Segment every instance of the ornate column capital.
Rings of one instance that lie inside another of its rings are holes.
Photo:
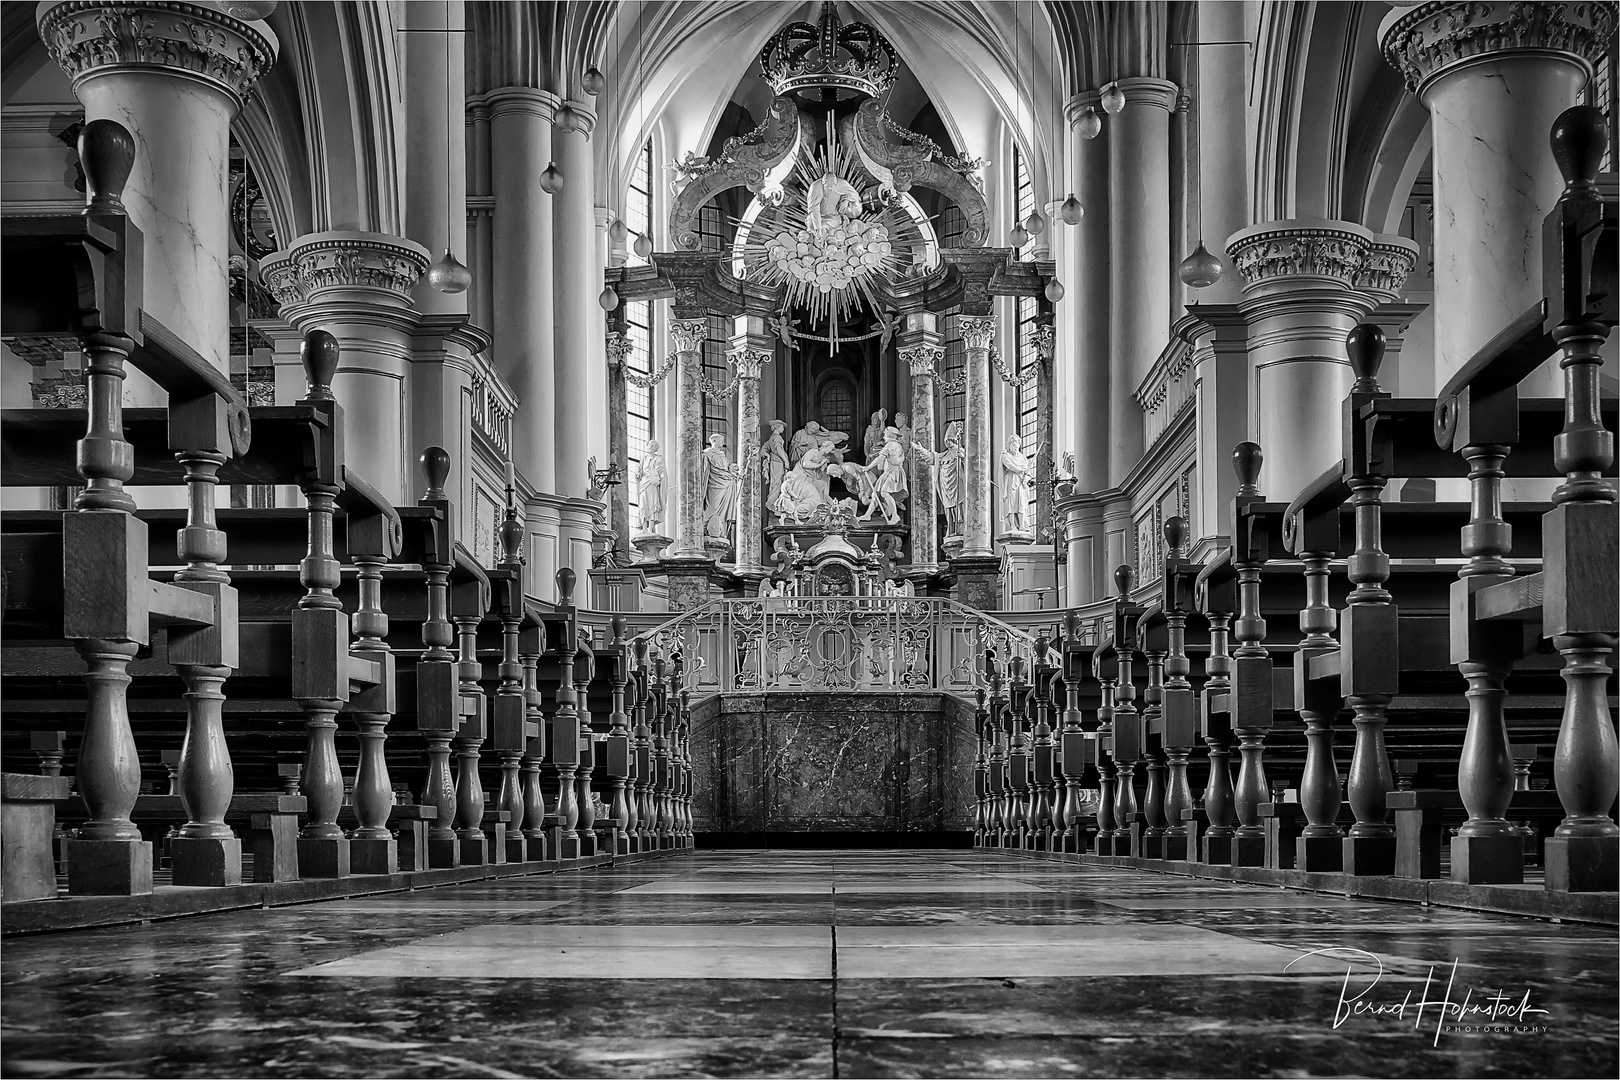
[[[196,80],[225,94],[238,112],[255,82],[268,70],[277,56],[278,42],[265,23],[249,23],[227,15],[216,6],[160,0],[133,2],[97,2],[93,0],[67,0],[53,6],[44,6],[36,16],[39,33],[53,59],[71,77],[76,93],[80,83],[93,77],[137,70],[164,70],[176,76]]]
[[[988,350],[996,332],[998,319],[994,316],[959,316],[957,322],[957,326],[967,349]]]
[[[774,357],[771,351],[753,349],[742,345],[727,352],[727,362],[735,368],[738,378],[757,380],[760,376],[763,365],[772,361]]]
[[[622,368],[633,351],[633,344],[627,333],[616,331],[609,331],[606,336],[606,351],[610,368],[617,369]]]
[[[286,249],[266,257],[261,263],[261,279],[290,320],[299,310],[310,305],[337,300],[360,301],[382,308],[410,309],[412,289],[431,263],[430,252],[410,239],[369,232],[333,231],[301,236]]]
[[[557,95],[549,91],[523,86],[506,86],[491,90],[477,99],[486,105],[491,119],[509,114],[533,116],[548,123],[552,122],[561,102]]]
[[[1381,303],[1393,302],[1399,297],[1412,270],[1416,267],[1419,250],[1418,244],[1401,236],[1390,234],[1375,234],[1356,282],[1357,287],[1377,296]]]
[[[1038,361],[1044,364],[1050,364],[1054,356],[1055,340],[1055,329],[1053,323],[1045,322],[1037,325],[1032,337]]]
[[[1591,70],[1613,40],[1617,18],[1613,4],[1584,2],[1523,2],[1519,0],[1435,0],[1412,7],[1394,8],[1379,25],[1381,48],[1388,62],[1401,73],[1408,90],[1421,96],[1432,82],[1445,74],[1510,53],[1538,53],[1571,61]]]
[[[697,353],[701,351],[708,334],[708,321],[701,319],[672,319],[669,324],[669,330],[675,345],[677,353]]]
[[[920,344],[898,350],[898,356],[901,362],[907,365],[913,378],[937,377],[938,367],[946,354],[943,346],[931,344]]]
[[[1418,249],[1412,241],[1391,234],[1374,234],[1356,223],[1321,219],[1289,219],[1247,227],[1230,236],[1226,250],[1240,277],[1245,297],[1315,287],[1363,290],[1385,302],[1396,299],[1411,270],[1415,267]]]

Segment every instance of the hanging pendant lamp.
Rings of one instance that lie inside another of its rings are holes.
[[[1047,300],[1055,304],[1063,299],[1066,294],[1066,289],[1058,279],[1054,277],[1048,283],[1045,288],[1044,293]]]
[[[1084,217],[1084,208],[1075,195],[1071,192],[1060,206],[1060,215],[1065,224],[1072,225],[1078,224]]]
[[[619,293],[609,284],[604,287],[598,298],[598,302],[604,311],[611,311],[617,308],[620,302]]]
[[[1100,101],[1103,111],[1111,115],[1116,115],[1124,109],[1127,103],[1125,94],[1116,82],[1112,82],[1100,93]]]
[[[627,241],[628,229],[622,219],[616,217],[608,229],[608,235],[611,243],[616,246],[622,246]]]
[[[539,184],[542,190],[551,195],[556,195],[562,190],[564,177],[562,172],[553,160],[542,173],[539,180]]]
[[[645,259],[649,258],[654,247],[649,234],[644,232],[637,235],[632,245],[634,253],[640,258]]]
[[[1023,224],[1026,231],[1031,237],[1040,235],[1046,228],[1046,219],[1038,209],[1032,212]]]
[[[600,69],[593,65],[582,74],[582,87],[586,93],[594,97],[599,95],[605,87],[605,77]]]
[[[1191,288],[1203,288],[1214,284],[1222,276],[1223,267],[1221,262],[1201,241],[1195,251],[1182,261],[1178,271],[1180,279]]]

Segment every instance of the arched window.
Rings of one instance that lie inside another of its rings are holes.
[[[1029,295],[1016,298],[1017,321],[1014,333],[1015,370],[1020,375],[1037,361],[1033,335],[1039,314],[1038,299]],[[1037,450],[1037,413],[1038,391],[1035,379],[1017,388],[1017,432],[1025,455],[1035,456]],[[1035,210],[1032,178],[1023,154],[1015,141],[1013,149],[1014,215],[1018,223],[1026,220]],[[1032,259],[1034,244],[1025,245],[1021,256]]]
[[[823,383],[818,395],[819,422],[830,432],[840,432],[846,434],[854,445],[855,433],[854,397],[851,385],[843,379],[833,378]]]
[[[634,254],[633,238],[650,232],[653,218],[652,169],[653,142],[649,139],[637,157],[627,188],[624,217],[632,245],[626,255],[626,265],[644,265],[649,261]],[[652,439],[654,420],[654,395],[652,390],[626,380],[625,393],[627,420],[627,466],[629,478],[634,478],[645,455],[647,443]],[[651,322],[652,302],[643,300],[626,304],[626,332],[631,344],[631,352],[626,362],[629,370],[643,376],[650,375],[653,365]],[[627,485],[629,508],[638,508],[637,485],[632,482]]]

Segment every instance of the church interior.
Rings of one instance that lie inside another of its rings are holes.
[[[47,0],[0,4],[0,551],[4,565],[0,663],[0,1072],[8,1076],[1609,1076],[1620,1066],[1620,774],[1614,670],[1620,612],[1616,343],[1620,298],[1614,132],[1618,5],[1610,0],[858,0]]]

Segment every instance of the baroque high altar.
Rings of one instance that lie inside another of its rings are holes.
[[[649,265],[608,270],[607,285],[621,301],[608,313],[614,458],[628,461],[624,400],[627,379],[649,388],[665,377],[677,379],[675,445],[650,444],[630,484],[639,504],[633,521],[624,484],[610,495],[619,551],[637,550],[642,570],[667,577],[670,610],[687,610],[718,594],[782,594],[796,591],[946,593],[978,609],[1000,608],[1003,549],[1051,540],[1052,262],[1019,261],[1016,249],[985,246],[989,214],[977,160],[953,155],[890,118],[882,101],[900,63],[890,44],[869,24],[842,24],[834,3],[824,3],[818,23],[791,23],[769,39],[759,62],[773,95],[764,123],[705,158],[689,152],[679,164],[668,232],[679,250],[652,254]],[[651,298],[670,300],[671,363],[648,375],[630,371],[626,305]],[[1014,373],[995,351],[995,296],[1035,297],[1034,370]],[[997,375],[1038,395],[1036,451],[1027,455],[1014,435],[993,446],[991,379]],[[728,249],[705,248],[699,217],[725,193],[741,188],[748,208]],[[717,323],[731,328],[723,383],[705,371],[705,348]],[[847,565],[843,574],[802,574],[810,556]],[[735,423],[705,431],[706,402]],[[776,372],[770,401],[760,391],[767,365]],[[947,236],[935,230],[948,212],[954,226]]]

